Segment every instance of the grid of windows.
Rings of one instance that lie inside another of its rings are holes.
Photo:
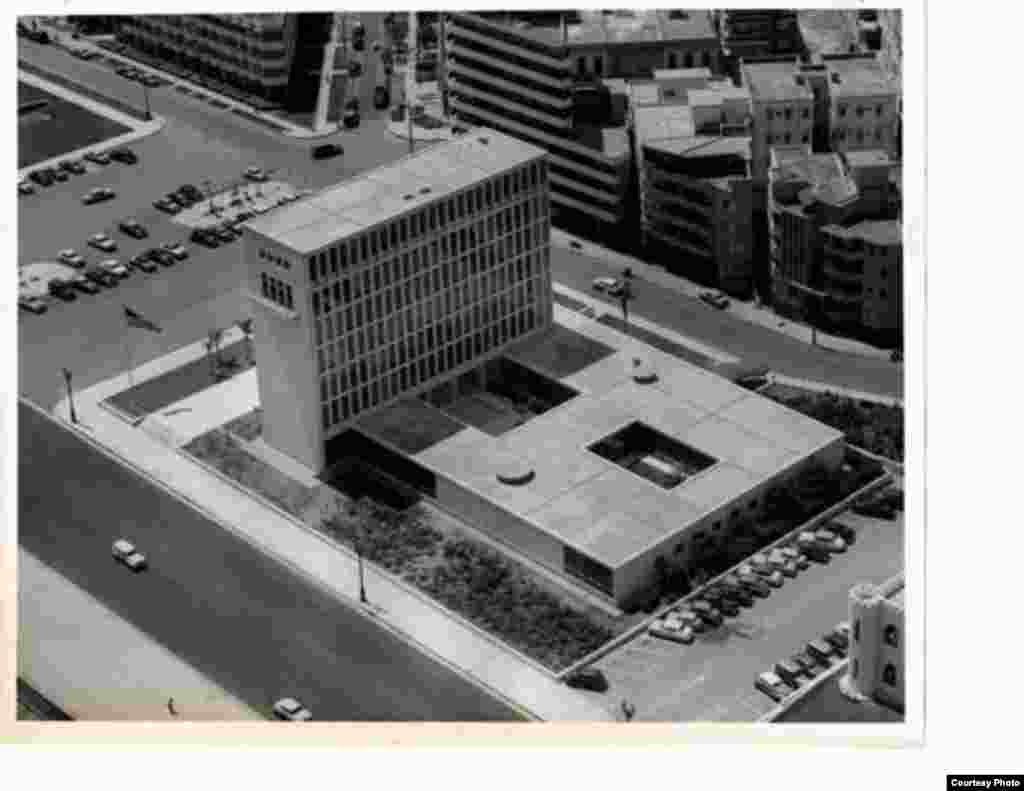
[[[345,240],[307,258],[324,429],[328,429],[499,348],[542,325],[551,300],[548,252],[549,222],[544,162],[539,161],[490,179]]]
[[[268,261],[286,270],[291,268],[291,262],[265,249],[261,248],[258,254],[261,259]]]
[[[290,310],[294,310],[294,299],[292,286],[272,276],[265,273],[261,273],[261,293],[263,297],[272,301]]]

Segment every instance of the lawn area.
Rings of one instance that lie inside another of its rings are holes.
[[[225,365],[220,376],[214,373],[209,359],[206,355],[106,399],[121,411],[132,416],[141,417],[156,411],[245,371],[252,366],[247,343],[244,339],[221,348],[220,356]]]
[[[210,465],[242,485],[260,494],[297,518],[301,518],[317,495],[317,487],[308,487],[297,482],[276,468],[269,465],[247,452],[242,445],[223,430],[219,428],[197,437],[184,447],[185,451]]]
[[[547,332],[544,336],[527,339],[513,347],[506,356],[513,360],[538,369],[558,379],[569,376],[614,353],[614,349],[594,339],[556,323]]]
[[[904,455],[904,417],[902,408],[855,399],[831,393],[805,390],[785,385],[773,384],[759,392],[763,395],[843,432],[849,443],[889,459],[902,462]]]
[[[600,322],[666,353],[688,362],[713,371],[717,368],[718,362],[689,348],[676,343],[656,333],[626,322],[620,318],[611,314],[603,314],[597,319]]]
[[[419,398],[407,398],[356,422],[358,428],[371,436],[379,438],[407,454],[414,455],[462,431],[465,426]]]
[[[44,111],[29,114],[18,119],[18,167],[23,168],[129,132],[130,128],[94,113],[77,104],[67,101],[28,84],[18,82],[18,103],[40,100],[45,100],[50,103]]]

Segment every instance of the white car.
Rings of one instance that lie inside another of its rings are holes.
[[[177,260],[184,260],[188,258],[189,254],[186,248],[181,243],[169,242],[162,245],[162,249],[168,252]]]
[[[615,296],[621,293],[623,288],[622,283],[617,279],[609,277],[600,277],[592,280],[592,286],[595,290],[607,293],[610,295]]]
[[[684,619],[673,613],[669,613],[667,616],[652,623],[648,630],[651,635],[664,639],[685,644],[693,643],[694,637],[694,630]]]
[[[127,267],[122,264],[118,259],[107,259],[99,262],[99,267],[108,272],[120,278],[126,278],[130,276],[130,272]]]
[[[125,539],[119,539],[112,544],[112,554],[115,559],[134,571],[140,571],[146,568],[148,564],[145,556],[137,551],[134,545],[129,541]]]
[[[277,701],[273,707],[273,713],[278,719],[295,722],[300,721],[308,721],[312,719],[312,715],[310,711],[294,698],[284,698]]]
[[[755,687],[770,697],[776,702],[780,702],[788,696],[789,691],[780,677],[774,672],[768,671],[760,674],[755,681]]]
[[[265,171],[259,167],[253,166],[248,168],[244,171],[244,175],[247,179],[258,182],[264,182],[268,180],[268,177]]]
[[[105,252],[114,252],[117,248],[117,244],[107,235],[103,233],[98,233],[93,235],[89,239],[88,244],[93,247],[101,250]]]
[[[57,257],[59,262],[77,268],[83,267],[86,263],[84,258],[73,249],[64,249],[59,252]]]

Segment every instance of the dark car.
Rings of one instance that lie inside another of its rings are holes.
[[[38,184],[45,187],[53,184],[56,178],[50,171],[50,169],[40,169],[29,173],[29,179]]]
[[[68,172],[74,174],[83,174],[86,172],[86,168],[84,164],[77,160],[65,160],[60,163],[59,167]]]
[[[838,654],[844,655],[848,649],[849,645],[849,638],[846,633],[839,629],[835,629],[824,636],[824,640],[829,643]]]
[[[357,60],[354,60],[349,63],[349,76],[355,78],[361,76],[363,71],[363,67],[361,62]]]
[[[82,197],[82,202],[87,205],[95,204],[116,198],[116,194],[112,189],[103,187],[98,187],[92,189]]]
[[[128,264],[130,268],[134,268],[147,273],[151,273],[156,272],[158,268],[155,262],[149,257],[148,253],[142,253],[131,258]]]
[[[214,248],[219,247],[221,243],[218,237],[214,236],[208,231],[204,229],[195,229],[190,236],[190,241],[210,248]]]
[[[135,164],[139,161],[137,155],[129,149],[120,148],[109,151],[111,159],[126,164]]]
[[[382,85],[375,86],[374,95],[374,105],[376,109],[384,109],[388,107],[391,101],[390,92],[386,86]]]
[[[753,605],[754,601],[753,595],[747,590],[740,585],[720,583],[722,592],[726,599],[730,599],[742,606],[748,607]]]
[[[169,214],[176,214],[181,211],[183,207],[176,201],[173,201],[165,197],[153,201],[153,206],[159,210]]]
[[[793,655],[790,659],[794,665],[799,667],[802,673],[812,679],[821,674],[821,669],[816,661],[804,652],[800,652]]]
[[[44,313],[49,309],[45,299],[39,296],[23,294],[19,296],[19,308],[38,315]]]
[[[721,612],[706,601],[698,600],[690,603],[691,609],[706,623],[713,627],[717,627],[724,623]]]
[[[85,293],[92,294],[99,293],[100,287],[94,281],[82,274],[76,274],[69,279],[73,287]]]
[[[352,30],[351,39],[353,48],[357,51],[365,51],[365,38],[366,34],[365,27],[360,23],[356,23]]]
[[[192,184],[183,184],[178,188],[176,192],[194,201],[202,200],[203,196],[202,191]]]
[[[831,658],[834,653],[833,647],[828,643],[821,639],[816,639],[807,643],[805,649],[807,654],[824,667],[829,667],[831,664]]]
[[[158,248],[154,248],[147,251],[146,253],[151,261],[154,261],[165,267],[173,266],[177,261],[174,255],[168,251]]]
[[[571,687],[581,689],[598,692],[605,692],[609,687],[607,679],[601,670],[592,668],[585,668],[569,674],[566,678],[566,684]]]
[[[63,170],[58,169],[50,167],[51,168],[46,168],[57,181],[66,182],[69,178],[69,173]]]
[[[834,533],[845,541],[849,545],[854,543],[856,539],[856,531],[854,527],[843,523],[835,522],[830,524],[830,528]]]
[[[356,110],[350,110],[345,111],[343,114],[343,123],[346,129],[354,129],[359,127],[361,123],[361,114]]]
[[[327,159],[344,154],[344,149],[339,144],[321,144],[313,148],[311,153],[314,159]]]
[[[118,227],[120,231],[134,238],[139,239],[148,237],[148,231],[139,223],[133,219],[127,219],[119,222]]]
[[[70,301],[76,298],[75,290],[72,284],[66,280],[59,278],[54,278],[48,284],[48,290],[50,294],[66,301]]]
[[[110,157],[104,152],[97,151],[88,153],[83,158],[98,165],[106,165],[110,163]]]
[[[119,282],[119,278],[111,272],[97,266],[92,266],[84,272],[85,277],[97,284],[101,286],[110,287],[116,286]]]
[[[791,659],[786,659],[776,662],[774,668],[774,672],[787,684],[795,689],[799,688],[801,684],[801,677],[803,673],[801,666],[797,664]]]
[[[771,587],[761,579],[753,574],[744,574],[737,577],[742,584],[755,595],[764,598],[771,594]]]

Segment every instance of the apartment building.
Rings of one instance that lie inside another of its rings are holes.
[[[828,74],[829,112],[829,131],[831,150],[840,152],[877,149],[895,151],[901,103],[899,83],[890,78],[876,56],[856,56],[827,56],[822,60]]]
[[[870,698],[900,711],[905,707],[905,625],[904,606],[905,592],[901,578],[881,588],[866,583],[855,586],[850,592],[849,609],[852,634],[849,651],[849,663],[846,682],[854,693]],[[886,587],[897,587],[893,592],[887,594]]]
[[[778,61],[742,63],[740,70],[743,84],[749,91],[751,99],[752,137],[752,158],[755,177],[762,180],[767,178],[771,163],[772,146],[801,146],[811,150],[814,123],[815,95],[807,78],[800,73],[796,61]]]
[[[724,55],[732,64],[738,65],[740,59],[787,55],[797,56],[803,53],[804,45],[798,23],[797,12],[792,10],[742,9],[716,11],[716,21]]]
[[[719,47],[709,12],[584,11],[576,12],[451,12],[446,26],[448,103],[455,118],[465,126],[486,125],[541,147],[548,151],[552,207],[556,217],[579,218],[599,228],[615,227],[630,217],[631,162],[623,90],[612,90],[606,82],[651,75],[655,69],[717,67]]]
[[[117,38],[133,48],[203,77],[211,78],[252,96],[297,110],[312,109],[315,103],[323,59],[323,50],[330,37],[334,15],[326,13],[300,14],[216,14],[121,16]]]
[[[549,225],[548,170],[543,150],[491,130],[478,130],[367,173],[247,223],[244,243],[255,322],[256,355],[260,361],[259,383],[266,441],[318,473],[327,462],[326,444],[355,420],[403,397],[427,391],[440,382],[463,374],[502,352],[509,344],[548,326],[552,319],[552,297],[548,255]]]
[[[897,164],[883,151],[813,154],[800,147],[777,147],[773,149],[769,205],[773,305],[780,312],[826,323],[839,329],[888,341],[897,338],[902,329],[902,248]]]

